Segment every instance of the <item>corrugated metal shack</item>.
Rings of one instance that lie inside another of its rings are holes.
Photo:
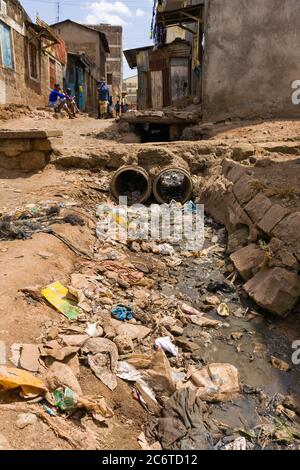
[[[138,84],[137,101],[139,110],[151,109],[160,110],[164,107],[170,106],[176,101],[191,94],[191,45],[188,41],[177,39],[176,40],[158,49],[153,46],[134,49],[124,51],[125,56],[130,67],[138,69]]]

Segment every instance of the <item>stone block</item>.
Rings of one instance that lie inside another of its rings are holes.
[[[271,239],[268,247],[272,256],[269,262],[269,267],[287,267],[297,272],[298,272],[299,268],[299,263],[296,258],[293,254],[286,246],[283,241],[275,237]]]
[[[239,203],[243,206],[247,203],[258,193],[258,189],[254,187],[253,183],[254,179],[247,175],[244,175],[234,184],[233,191]]]
[[[24,171],[29,171],[40,170],[44,168],[46,164],[46,158],[44,152],[38,151],[33,151],[31,152],[23,153],[21,157],[18,157],[19,163],[19,169],[23,170]]]
[[[35,139],[51,137],[61,137],[63,134],[63,132],[59,130],[49,130],[43,131],[45,130],[32,129],[28,129],[26,130],[19,130],[15,131],[9,130],[1,130],[0,133],[0,140],[12,139],[14,140]]]
[[[52,146],[51,142],[47,139],[37,139],[33,140],[33,150],[42,151],[52,151]]]
[[[237,164],[235,164],[232,169],[229,170],[226,176],[231,182],[236,183],[240,178],[246,174],[247,168],[241,165]]]
[[[8,152],[12,151],[21,152],[26,152],[31,150],[31,140],[29,139],[21,139],[23,140],[17,139],[4,139],[0,140],[0,146],[1,152]]]
[[[251,219],[254,223],[258,223],[263,217],[266,213],[271,207],[272,203],[269,198],[267,198],[264,194],[260,193],[259,193],[251,200],[248,203],[244,208],[247,213],[250,217]]]
[[[281,240],[289,247],[292,252],[296,254],[297,258],[300,259],[300,212],[294,212],[285,218],[275,227],[273,232],[275,237],[279,238]]]
[[[236,268],[241,276],[246,281],[250,279],[258,272],[262,265],[265,259],[266,253],[253,243],[247,246],[240,249],[231,255],[230,258]]]
[[[258,273],[244,285],[244,289],[248,294],[258,305],[267,310],[280,317],[285,317],[296,304],[300,296],[300,278],[297,274],[281,268],[278,267],[274,268],[268,268],[263,270]]]
[[[247,245],[248,243],[249,231],[249,227],[245,226],[238,229],[232,233],[228,236],[227,253],[230,254]]]
[[[265,214],[259,223],[257,224],[260,229],[267,234],[271,235],[273,230],[278,223],[287,216],[288,216],[290,212],[284,207],[278,204],[275,204],[271,206],[271,207]],[[281,237],[276,236],[280,239]]]

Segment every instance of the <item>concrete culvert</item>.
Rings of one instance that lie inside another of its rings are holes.
[[[165,203],[169,204],[173,199],[177,202],[184,203],[190,199],[193,191],[193,184],[191,176],[185,169],[173,167],[169,167],[161,171],[155,179],[153,185],[153,193],[156,199],[160,204]]]
[[[120,196],[127,196],[127,201],[129,205],[136,203],[142,203],[146,201],[149,197],[151,193],[151,184],[149,176],[147,172],[143,168],[136,166],[123,166],[116,171],[111,180],[110,186],[110,190],[113,197],[118,201]]]

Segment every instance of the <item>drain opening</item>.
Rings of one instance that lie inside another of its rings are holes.
[[[124,167],[126,168],[121,168],[116,172],[111,181],[111,192],[115,199],[118,200],[120,196],[127,196],[127,201],[129,205],[136,203],[141,203],[147,200],[151,192],[151,187],[148,175],[142,168]]]
[[[169,204],[173,199],[174,201],[184,203],[190,199],[192,194],[193,189],[193,185],[191,177],[187,171],[182,169],[175,168],[171,168],[162,171],[157,177],[154,182],[153,188],[153,192],[155,197],[157,201],[161,203],[165,203]]]
[[[167,142],[170,140],[170,136],[169,125],[164,124],[143,123],[139,124],[134,124],[134,131],[141,139],[141,143],[154,142]]]

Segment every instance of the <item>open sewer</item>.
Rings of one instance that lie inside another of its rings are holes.
[[[166,142],[170,141],[170,132],[169,125],[163,124],[142,123],[144,124],[138,124],[134,125],[134,131],[141,139],[141,143],[156,142]]]

